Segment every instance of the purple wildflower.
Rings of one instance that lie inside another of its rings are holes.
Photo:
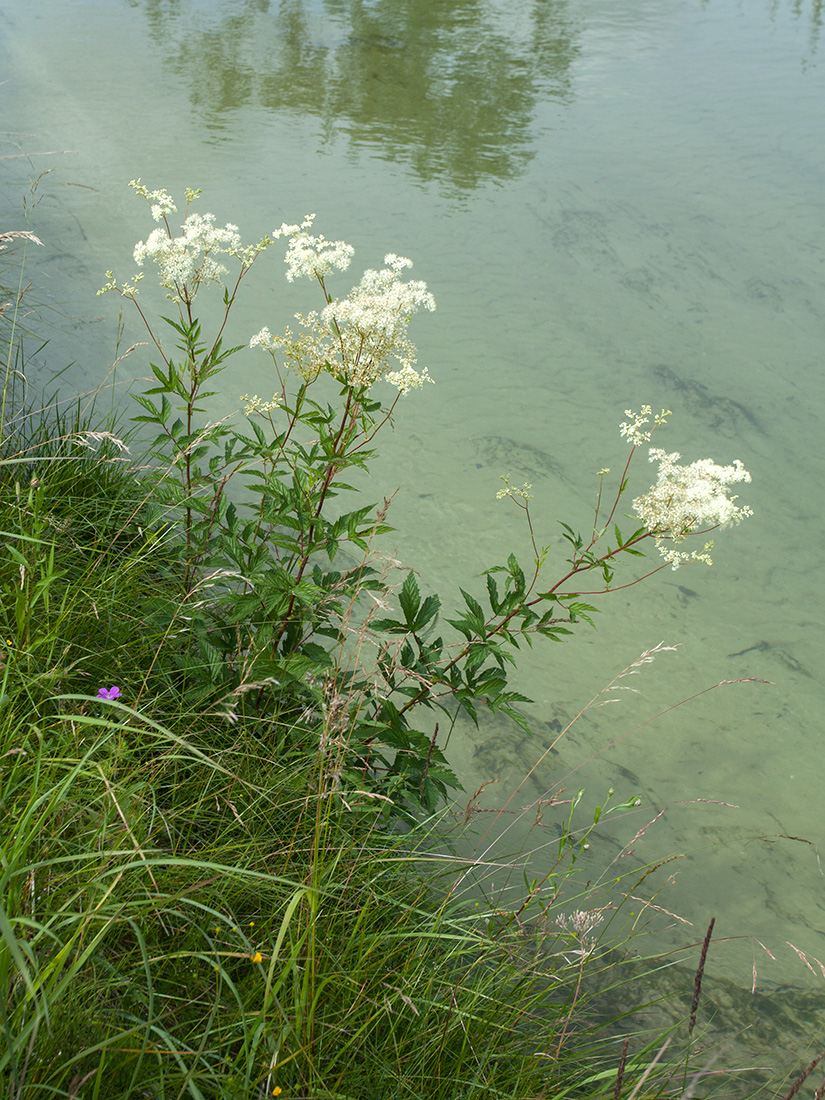
[[[121,693],[120,688],[116,686],[112,686],[111,688],[107,688],[103,687],[98,690],[98,695],[101,699],[110,700],[117,699]]]

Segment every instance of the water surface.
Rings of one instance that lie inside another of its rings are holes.
[[[94,390],[116,356],[114,299],[94,297],[107,268],[130,274],[132,246],[152,228],[126,182],[139,175],[149,187],[204,189],[203,208],[238,224],[247,240],[315,210],[319,232],[356,245],[356,266],[375,266],[388,250],[411,256],[439,302],[437,314],[416,323],[414,337],[437,385],[406,398],[372,479],[376,498],[397,487],[393,549],[444,597],[511,550],[530,557],[520,514],[495,498],[501,473],[532,484],[538,538],[553,546],[548,571],[561,569],[558,518],[584,529],[591,523],[598,468],[620,469],[626,455],[617,430],[625,409],[648,403],[675,414],[659,443],[685,458],[742,459],[752,473],[752,520],[719,538],[713,569],[693,566],[603,598],[598,630],[524,654],[517,686],[532,698],[533,739],[498,720],[455,733],[449,751],[469,791],[494,778],[483,804],[500,806],[558,732],[620,671],[661,640],[680,647],[645,667],[618,704],[587,710],[516,796],[521,805],[557,784],[587,788],[586,803],[638,794],[643,804],[630,818],[602,823],[588,855],[595,876],[662,807],[666,811],[635,845],[637,861],[685,854],[661,871],[659,904],[682,920],[662,919],[673,942],[691,942],[717,915],[718,967],[749,987],[755,951],[761,983],[821,984],[787,944],[825,959],[821,816],[823,680],[822,350],[825,333],[825,101],[818,4],[763,0],[419,0],[283,0],[33,0],[0,8],[4,119],[0,167],[4,224],[19,229],[22,196],[40,173],[31,227],[47,244],[29,265],[50,343],[41,356],[41,380],[59,375],[64,394]],[[251,277],[236,336],[281,326],[305,300],[283,282],[279,257],[270,254]],[[266,359],[249,351],[226,376],[223,412],[237,407],[240,392],[269,392]],[[113,376],[122,387],[147,367],[136,353]],[[719,680],[771,680],[719,688],[668,711]],[[638,487],[647,487],[650,468],[638,461]],[[140,336],[130,319],[124,340]]]

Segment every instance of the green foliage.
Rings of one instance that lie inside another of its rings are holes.
[[[553,589],[535,595],[540,560],[529,578],[513,555],[486,573],[488,612],[470,592],[460,589],[464,608],[446,622],[456,633],[446,639],[438,629],[442,600],[432,593],[422,598],[415,574],[409,571],[398,593],[400,618],[376,616],[375,607],[386,604],[392,589],[373,565],[372,540],[388,531],[384,507],[340,508],[337,498],[351,490],[351,473],[366,469],[372,453],[363,446],[390,414],[362,388],[343,386],[339,404],[321,403],[309,395],[318,378],[298,376],[296,392],[281,391],[276,422],[270,412],[241,431],[225,423],[197,427],[196,417],[206,396],[201,387],[232,354],[203,344],[199,321],[169,322],[180,337],[181,362],[153,368],[158,384],[136,399],[145,411],[134,419],[157,430],[148,445],[160,476],[151,495],[158,522],[184,531],[177,553],[181,601],[187,602],[188,640],[179,657],[189,694],[200,703],[233,693],[246,715],[316,713],[329,716],[331,699],[347,699],[347,755],[338,768],[347,785],[389,798],[396,812],[432,811],[456,781],[437,742],[438,730],[425,715],[436,708],[453,720],[455,703],[475,721],[479,704],[524,722],[514,705],[525,698],[508,686],[508,670],[522,639],[532,646],[533,635],[561,641],[581,619],[592,624],[593,606]],[[344,659],[353,634],[369,633],[379,652],[374,668]],[[574,573],[599,567],[609,584],[613,570],[589,548],[574,560]],[[233,479],[242,485],[235,499],[230,495]],[[494,574],[505,573],[501,592]],[[343,558],[344,568],[329,568]]]
[[[427,378],[387,372],[385,357],[391,353],[408,365],[414,350],[398,328],[398,311],[432,304],[421,283],[400,284],[397,273],[407,262],[390,257],[395,269],[367,275],[341,306],[326,287],[330,268],[348,264],[347,246],[308,236],[306,224],[290,228],[291,275],[311,275],[320,285],[323,313],[300,319],[308,334],[275,340],[264,329],[254,340],[272,354],[277,390],[271,402],[247,397],[247,426],[207,420],[208,399],[238,347],[223,348],[222,338],[242,280],[271,239],[248,251],[207,234],[204,256],[223,251],[235,257],[239,269],[209,327],[195,311],[207,261],[196,253],[182,275],[177,241],[167,221],[173,200],[163,192],[148,193],[138,181],[134,190],[159,206],[167,234],[140,248],[157,263],[178,315],[161,318],[174,337],[174,350],[165,351],[162,332],[145,307],[139,310],[160,359],[150,365],[156,383],[135,397],[155,474],[147,494],[145,529],[164,539],[171,606],[157,603],[153,627],[176,639],[177,687],[191,706],[214,705],[251,719],[274,715],[290,726],[290,743],[339,744],[334,768],[341,797],[364,791],[391,817],[431,813],[457,781],[442,752],[443,737],[461,711],[477,722],[480,705],[505,713],[527,728],[516,704],[526,700],[509,682],[521,642],[565,640],[581,622],[592,625],[596,608],[571,589],[592,572],[602,590],[609,590],[621,554],[639,555],[644,528],[624,540],[615,523],[616,546],[602,547],[596,521],[589,543],[563,523],[573,553],[555,584],[542,583],[550,552],[535,543],[527,488],[500,491],[524,511],[535,557],[526,570],[513,554],[486,573],[486,604],[462,587],[460,609],[442,620],[442,597],[422,593],[416,573],[409,570],[397,593],[399,616],[388,614],[396,585],[375,556],[374,541],[387,531],[386,506],[344,503],[370,462],[374,438],[395,413],[399,395]],[[400,389],[389,404],[375,395],[383,375]],[[108,288],[137,304],[135,283],[119,287],[110,272]],[[623,477],[610,518],[627,481]]]

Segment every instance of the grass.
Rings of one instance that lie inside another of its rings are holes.
[[[0,974],[0,1080],[8,1097],[245,1097],[426,1098],[629,1097],[662,1043],[661,1035],[636,1035],[621,1067],[620,1027],[607,1028],[587,999],[591,968],[621,981],[614,954],[585,948],[554,921],[562,905],[587,903],[539,893],[517,913],[450,889],[458,862],[445,857],[446,824],[434,821],[403,837],[386,828],[368,800],[349,809],[334,794],[333,770],[317,745],[290,736],[282,715],[228,720],[208,701],[194,704],[186,661],[185,608],[166,579],[174,568],[164,537],[143,524],[152,484],[113,441],[71,418],[48,424],[31,418],[0,465],[5,534],[0,570],[3,652],[0,734],[2,868]],[[637,1095],[675,1096],[672,1060],[658,1065]],[[121,685],[120,700],[96,699],[97,688]]]

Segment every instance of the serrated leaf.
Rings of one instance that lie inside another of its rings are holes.
[[[552,640],[560,642],[564,639],[561,636],[573,634],[573,631],[561,626],[556,626],[542,627],[540,626],[536,628],[536,632]]]
[[[486,633],[486,622],[483,610],[477,600],[463,589],[459,589],[469,610],[470,614],[464,617],[465,621],[469,622],[477,633],[483,637]]]
[[[488,596],[493,613],[498,614],[500,609],[498,587],[492,574],[492,571],[488,571],[486,575],[486,580],[488,592]]]
[[[497,710],[505,714],[509,717],[528,735],[532,735],[533,731],[526,716],[521,713],[507,702],[504,702],[497,706]],[[531,701],[524,697],[519,697],[518,701],[527,702]]]
[[[415,620],[420,604],[420,594],[418,585],[412,569],[408,574],[403,584],[399,597],[400,606],[408,629],[413,630]]]
[[[515,557],[512,553],[508,557],[508,569],[515,583],[517,592],[524,592],[525,582],[524,574]]]
[[[373,620],[371,624],[371,628],[376,631],[394,634],[406,634],[408,631],[405,625],[396,620],[387,618]]]
[[[441,604],[438,596],[433,594],[426,597],[421,605],[412,628],[413,631],[417,633],[422,631],[437,615],[440,609]]]
[[[448,619],[447,622],[462,634],[471,641],[476,633],[471,622],[467,617],[459,619]]]
[[[490,648],[484,644],[478,644],[471,646],[464,661],[464,668],[468,673],[479,667],[484,663],[490,654]]]
[[[161,370],[156,364],[150,362],[150,368],[156,378],[161,384],[165,388],[171,385],[170,381],[171,373],[168,375]]]

